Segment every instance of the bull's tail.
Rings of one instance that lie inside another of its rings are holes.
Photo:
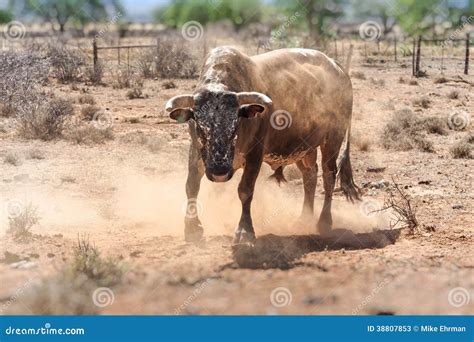
[[[338,173],[337,178],[340,182],[341,189],[347,200],[354,202],[354,200],[360,200],[361,194],[360,188],[354,183],[353,175],[350,158],[350,141],[351,125],[350,122],[347,131],[347,136],[345,150],[339,163],[338,168]]]
[[[279,185],[283,182],[287,182],[286,178],[284,176],[283,170],[283,166],[280,166],[275,170],[273,175],[270,176],[270,178],[274,178],[278,183]]]

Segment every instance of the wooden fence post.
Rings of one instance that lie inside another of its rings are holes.
[[[93,60],[94,70],[96,70],[98,61],[98,55],[97,42],[95,38],[93,40]]]
[[[397,60],[397,39],[398,38],[394,37],[394,57],[396,63]]]
[[[464,74],[467,75],[468,75],[469,67],[469,58],[470,50],[469,52],[470,44],[470,35],[468,32],[466,35],[466,42],[465,59],[465,63]]]
[[[415,69],[415,77],[419,77],[420,73],[420,68],[421,50],[421,40],[422,42],[421,34],[418,38],[417,46],[416,51],[417,51]]]
[[[416,42],[414,37],[413,41],[412,58],[412,76],[415,76],[415,62],[416,46]]]

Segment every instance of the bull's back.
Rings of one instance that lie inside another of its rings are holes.
[[[350,119],[352,107],[352,88],[350,79],[344,71],[330,58],[318,51],[307,49],[282,49],[252,57],[256,67],[259,83],[257,90],[269,95],[273,102],[273,121],[269,112],[268,119],[273,127],[269,128],[266,139],[266,150],[276,158],[279,156],[288,157],[284,164],[291,163],[300,158],[309,145],[319,145],[325,134],[335,126],[347,126]],[[275,121],[278,117],[281,121]]]

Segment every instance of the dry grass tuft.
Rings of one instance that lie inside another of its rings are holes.
[[[101,129],[97,128],[92,124],[87,124],[89,125],[77,127],[70,131],[68,135],[69,139],[78,144],[102,144],[107,141],[114,140],[115,136],[112,127],[109,127]]]
[[[83,104],[85,104],[94,105],[96,102],[93,96],[89,94],[83,94],[78,97],[78,103]]]
[[[466,137],[464,137],[461,141],[457,142],[454,146],[451,147],[450,152],[453,158],[458,159],[474,159],[473,151],[474,139],[474,133],[468,133]]]
[[[21,165],[21,160],[18,154],[14,152],[9,152],[5,155],[4,159],[4,163],[7,164],[9,164],[14,166],[18,166]]]
[[[435,84],[440,84],[447,83],[448,81],[448,79],[446,77],[443,76],[436,78],[434,81]]]
[[[81,108],[81,115],[84,120],[92,121],[100,110],[101,109],[97,106],[93,105],[88,105]]]
[[[423,97],[416,98],[412,100],[412,104],[415,106],[420,107],[425,109],[429,108],[431,104],[431,100],[426,96],[421,96]]]
[[[31,148],[27,153],[27,157],[28,159],[41,160],[45,159],[45,153],[39,149],[37,148]]]
[[[419,85],[418,81],[416,79],[412,79],[407,83],[410,85],[414,86]]]
[[[366,80],[366,76],[365,73],[358,71],[354,71],[351,73],[351,77],[358,79],[365,80]]]
[[[17,212],[9,213],[8,222],[9,220],[9,227],[7,231],[8,234],[12,235],[15,240],[26,240],[32,236],[31,228],[39,222],[39,217],[37,212],[37,208],[32,203],[28,203]]]
[[[428,140],[424,133],[433,133],[444,134],[445,128],[445,123],[435,118],[421,118],[415,114],[412,110],[407,108],[395,112],[392,117],[386,125],[383,131],[381,138],[382,144],[384,148],[405,151],[417,148],[422,151],[429,152],[434,152],[434,148],[432,142]]]
[[[461,93],[457,90],[453,90],[449,92],[447,96],[448,96],[449,99],[458,99],[460,94]]]

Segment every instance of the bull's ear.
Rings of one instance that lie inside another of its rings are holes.
[[[237,114],[241,117],[249,118],[253,118],[264,111],[265,107],[263,105],[257,104],[245,104],[247,105],[242,105],[239,109],[239,113]]]
[[[169,114],[169,115],[171,119],[178,121],[179,123],[183,123],[186,122],[191,119],[194,118],[194,114],[191,108],[178,108],[174,110]]]

